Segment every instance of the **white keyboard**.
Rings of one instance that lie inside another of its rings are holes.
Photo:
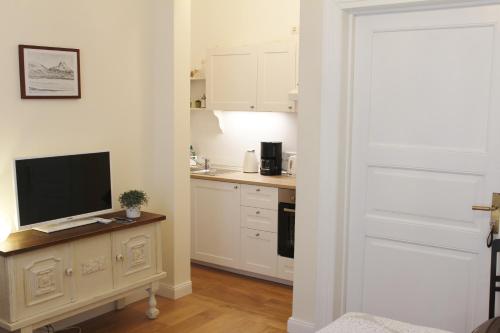
[[[52,224],[45,225],[34,228],[32,229],[46,233],[50,233],[54,232],[73,228],[86,225],[97,223],[99,222],[99,219],[95,218],[90,218],[92,219],[85,219],[73,221],[56,223]]]

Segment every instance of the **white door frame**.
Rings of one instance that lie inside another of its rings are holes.
[[[321,146],[322,156],[330,156],[318,158],[322,164],[326,161],[337,167],[322,169],[320,176],[321,184],[318,190],[322,200],[318,205],[316,276],[315,329],[323,327],[345,312],[346,295],[347,247],[347,229],[349,217],[350,162],[351,140],[353,51],[352,53],[354,21],[357,16],[376,13],[400,12],[427,9],[450,8],[500,4],[500,0],[323,0],[324,17],[322,43],[322,50],[313,50],[323,55],[322,70],[322,92],[321,115],[322,119],[321,138]],[[301,64],[302,69],[313,65]],[[334,186],[336,190],[328,189],[328,186]],[[332,247],[332,240],[338,244]],[[300,106],[307,109],[306,105]],[[340,280],[335,277],[341,276]]]

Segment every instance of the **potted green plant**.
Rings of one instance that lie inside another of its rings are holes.
[[[143,191],[135,190],[130,190],[120,195],[119,200],[121,207],[126,209],[126,216],[129,218],[137,218],[141,216],[141,212],[140,210],[141,206],[148,204],[148,198],[147,194]]]

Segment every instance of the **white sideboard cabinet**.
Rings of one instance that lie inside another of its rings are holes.
[[[141,217],[134,223],[125,225],[114,222],[106,225],[94,224],[48,234],[33,230],[14,233],[4,242],[0,244],[0,331],[30,333],[35,329],[114,301],[120,301],[134,290],[145,288],[149,293],[149,305],[146,313],[149,319],[155,319],[160,312],[156,307],[155,293],[159,285],[159,280],[167,276],[162,267],[161,223],[166,216],[143,212]],[[109,218],[120,213],[105,216]]]

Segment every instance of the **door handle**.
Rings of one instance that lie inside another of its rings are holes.
[[[472,206],[472,210],[477,211],[490,212],[491,216],[490,223],[492,232],[495,234],[499,234],[500,216],[500,194],[498,193],[493,193],[492,198],[492,202],[490,206],[478,205],[476,205]]]
[[[291,213],[295,213],[295,209],[286,208],[282,209],[285,211],[283,212]]]
[[[488,206],[474,205],[473,207],[472,205],[472,210],[479,211],[490,211],[490,212],[494,211],[498,209],[498,207],[494,206]]]

